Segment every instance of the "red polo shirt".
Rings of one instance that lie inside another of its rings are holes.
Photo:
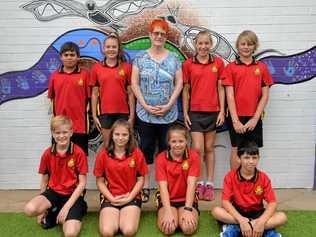
[[[237,205],[240,209],[246,212],[251,211],[256,211],[264,209],[263,200],[269,203],[272,202],[276,202],[276,199],[274,191],[272,188],[270,179],[264,172],[257,170],[256,171],[252,179],[248,180],[244,179],[241,175],[239,169],[234,169],[236,170],[232,170],[225,176],[224,181],[222,193],[222,200],[226,200],[231,201],[233,205]]]
[[[170,200],[170,202],[182,202],[186,200],[187,182],[188,176],[192,176],[199,177],[200,173],[200,159],[198,154],[196,151],[189,149],[187,156],[182,159],[178,161],[171,158],[167,151],[162,152],[157,156],[156,161],[156,182],[163,181],[167,181]]]
[[[266,65],[259,61],[254,61],[249,65],[242,63],[239,59],[227,65],[223,72],[222,77],[222,84],[226,86],[233,86],[237,113],[238,116],[253,116],[256,110],[262,95],[262,87],[267,86],[271,86],[273,82],[271,75]]]
[[[90,97],[89,86],[89,72],[82,68],[77,67],[73,73],[68,73],[64,72],[62,68],[52,74],[49,81],[48,92],[48,97],[53,100],[53,109],[54,115],[63,115],[67,116],[72,120],[74,133],[87,133],[87,108],[88,98]]]
[[[113,196],[117,196],[131,192],[135,185],[137,181],[137,177],[146,175],[148,171],[145,159],[143,154],[139,148],[135,148],[131,155],[127,157],[125,156],[121,158],[114,157],[110,157],[106,149],[102,149],[99,153],[96,158],[94,170],[94,175],[97,177],[104,177],[107,182],[107,187]]]
[[[101,114],[107,114],[116,113],[129,114],[128,96],[127,91],[127,86],[131,84],[131,65],[125,62],[121,63],[121,64],[114,67],[109,67],[103,62],[99,62],[94,64],[91,70],[91,75],[90,86],[98,86],[100,95],[100,101]]]
[[[209,60],[207,64],[200,63],[196,57],[193,59],[188,59],[184,62],[182,67],[184,83],[189,83],[191,88],[190,97],[190,111],[201,112],[216,112],[220,110],[219,100],[218,93],[218,81],[222,72],[224,69],[224,64],[222,60],[218,57],[211,55]]]
[[[88,166],[87,157],[80,147],[75,144],[70,143],[69,147],[66,153],[62,155],[59,154],[56,149],[56,145],[46,149],[42,156],[38,172],[41,174],[48,174],[49,178],[48,187],[60,194],[65,195],[71,195],[75,189],[78,183],[79,179],[79,175],[86,175],[88,171]]]

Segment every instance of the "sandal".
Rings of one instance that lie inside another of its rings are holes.
[[[143,188],[141,194],[141,198],[143,203],[147,203],[149,201],[150,195],[150,189],[148,188]]]

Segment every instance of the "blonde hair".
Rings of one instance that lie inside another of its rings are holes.
[[[67,125],[72,129],[73,124],[71,119],[69,117],[62,115],[58,115],[54,117],[52,117],[50,125],[51,132],[54,132],[56,128],[57,128],[62,125]]]
[[[236,42],[236,46],[235,44],[237,50],[238,50],[238,46],[241,40],[244,39],[246,40],[248,44],[251,44],[255,46],[254,51],[256,51],[256,50],[259,46],[259,41],[257,36],[254,32],[249,30],[244,30],[246,31],[241,32],[238,37]]]
[[[200,36],[208,36],[208,37],[210,41],[211,45],[213,45],[213,40],[211,35],[208,31],[204,30],[206,31],[200,31],[194,38],[194,43],[197,44],[197,41]]]

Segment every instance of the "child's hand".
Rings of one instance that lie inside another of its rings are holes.
[[[238,120],[239,121],[233,122],[233,126],[236,132],[237,133],[238,133],[242,134],[246,132],[246,127]]]
[[[184,123],[187,129],[190,130],[191,122],[188,114],[186,113],[183,114],[184,119]]]
[[[245,127],[247,131],[252,131],[256,126],[258,122],[258,119],[257,119],[253,117],[245,124]]]
[[[98,130],[99,131],[101,132],[102,128],[101,124],[98,118],[97,117],[93,117],[94,123],[96,127]]]
[[[162,219],[161,225],[162,229],[163,232],[167,234],[172,234],[174,231],[176,227],[176,221],[171,210],[170,211],[166,210]]]
[[[222,125],[223,125],[223,124],[225,120],[225,113],[224,112],[220,112],[217,117],[216,126],[218,127]]]
[[[253,237],[260,237],[262,236],[264,231],[264,225],[266,224],[258,219],[254,219],[256,220],[252,220],[251,223],[253,227]]]
[[[244,237],[253,237],[253,232],[251,227],[248,222],[249,221],[247,217],[246,219],[245,217],[239,222],[240,226],[241,232],[243,236]]]
[[[185,210],[184,209],[182,217],[180,221],[182,222],[182,225],[187,227],[189,228],[185,228],[189,230],[188,232],[191,233],[197,228],[197,222],[195,218],[194,217],[193,213]]]
[[[132,200],[129,194],[131,193],[127,193],[122,195],[121,195],[114,197],[113,203],[112,201],[111,203],[116,206],[121,206],[126,204]]]
[[[60,211],[56,219],[56,223],[58,224],[62,224],[64,223],[69,212],[70,207],[69,209],[67,206],[63,206],[63,207]]]

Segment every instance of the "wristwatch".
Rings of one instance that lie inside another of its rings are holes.
[[[185,206],[184,209],[184,210],[192,212],[194,210],[192,209],[194,208]]]

